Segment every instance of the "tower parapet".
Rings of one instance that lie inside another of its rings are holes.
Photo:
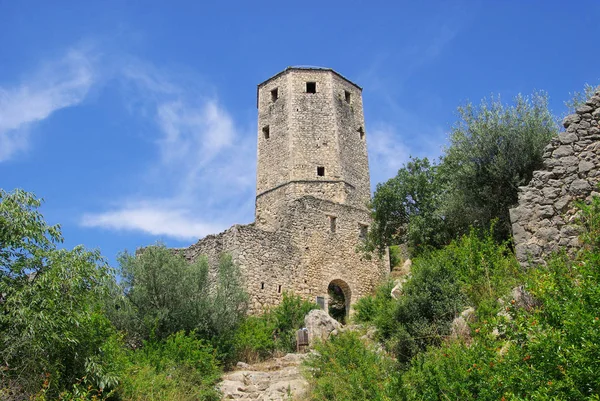
[[[256,209],[256,224],[261,228],[274,230],[280,225],[277,219],[279,210],[291,201],[307,195],[337,203],[364,209],[370,197],[370,186],[366,139],[362,101],[362,88],[330,69],[307,67],[291,67],[258,85],[258,151]]]

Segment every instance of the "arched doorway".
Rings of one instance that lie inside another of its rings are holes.
[[[350,288],[347,283],[339,279],[337,279],[330,282],[328,286],[328,311],[329,315],[344,325],[350,310],[351,293]]]

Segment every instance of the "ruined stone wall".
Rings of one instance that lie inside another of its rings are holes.
[[[575,114],[567,116],[562,122],[567,131],[561,133],[545,148],[544,159],[544,169],[534,172],[532,181],[526,186],[519,188],[519,203],[517,207],[510,210],[510,214],[517,258],[523,265],[543,263],[543,257],[555,251],[564,249],[571,250],[577,247],[579,230],[574,221],[576,212],[573,201],[588,199],[593,195],[600,195],[596,191],[600,178],[600,92],[597,92],[586,104],[578,108]]]
[[[370,222],[369,214],[365,210],[308,196],[293,201],[282,211],[281,224],[276,232],[261,230],[254,225],[234,226],[221,234],[208,236],[182,252],[188,260],[194,260],[201,255],[207,255],[212,266],[217,264],[220,253],[229,252],[240,269],[246,289],[250,296],[252,313],[257,313],[269,306],[276,305],[280,302],[284,291],[292,292],[314,302],[318,295],[327,300],[327,287],[333,281],[345,283],[346,295],[351,304],[360,297],[370,293],[389,271],[389,258],[367,260],[356,250],[362,231]],[[332,232],[331,217],[335,217],[335,228]]]

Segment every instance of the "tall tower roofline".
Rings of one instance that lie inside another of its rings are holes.
[[[352,85],[361,91],[363,88],[341,74],[331,68],[314,66],[303,66],[289,66],[284,70],[274,75],[262,82],[257,85],[257,109],[259,104],[258,100],[260,88],[267,84],[269,82],[275,79],[292,71],[315,71],[330,72]]]

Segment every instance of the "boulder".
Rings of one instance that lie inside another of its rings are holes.
[[[401,296],[403,292],[402,290],[403,284],[407,281],[404,279],[400,279],[402,280],[396,280],[395,285],[392,289],[390,294],[393,299],[397,299]]]
[[[538,301],[534,298],[532,294],[525,290],[524,286],[519,286],[512,289],[511,294],[512,299],[511,303],[515,305],[515,306],[519,308],[523,308],[527,310],[531,310],[533,308],[538,305]]]
[[[309,344],[312,345],[315,340],[326,340],[334,330],[339,330],[342,326],[339,322],[328,315],[325,311],[318,309],[309,312],[305,317],[304,323],[308,331]]]

